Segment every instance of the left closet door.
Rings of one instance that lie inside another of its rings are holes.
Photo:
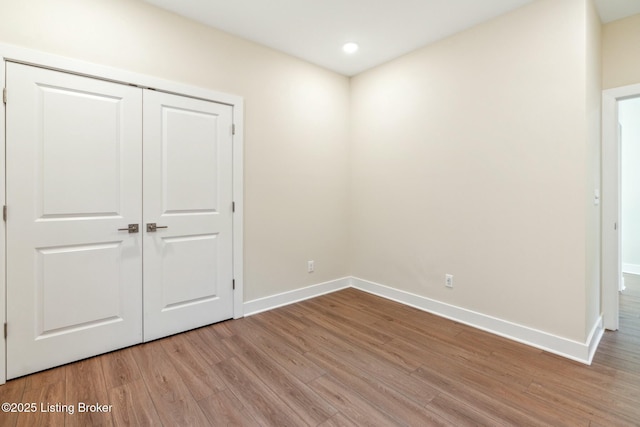
[[[12,378],[137,343],[142,342],[142,233],[129,232],[130,224],[142,228],[142,90],[135,87],[9,62],[6,75],[9,98],[6,110],[7,220],[7,378]]]

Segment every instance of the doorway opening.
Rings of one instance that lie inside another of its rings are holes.
[[[634,158],[640,158],[640,84],[607,90],[603,92],[602,184],[602,307],[604,327],[611,330],[619,330],[620,292],[633,292],[636,287],[640,290],[640,221],[635,219],[640,211],[640,175],[632,165],[637,163]]]
[[[620,292],[624,295],[640,297],[640,170],[637,166],[640,162],[640,96],[619,101],[618,112],[620,127],[620,207],[621,225],[620,229],[621,247],[620,259],[622,276]]]

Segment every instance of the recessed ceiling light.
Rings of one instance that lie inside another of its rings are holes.
[[[343,45],[343,50],[345,53],[352,54],[356,52],[359,48],[358,44],[353,42],[348,42]]]

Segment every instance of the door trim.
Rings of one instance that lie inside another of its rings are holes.
[[[6,223],[3,221],[0,231],[0,326],[3,326],[6,321],[6,255],[5,251],[6,247]],[[5,179],[6,175],[5,171],[6,167],[5,158],[5,104],[0,101],[0,203],[3,207],[6,203],[6,190]],[[6,341],[2,332],[0,332],[0,384],[6,383]],[[0,89],[5,88],[6,76],[6,63],[3,61],[0,65]]]
[[[602,239],[601,250],[602,272],[602,310],[605,329],[615,330],[619,329],[619,286],[621,279],[621,244],[619,232],[620,226],[620,156],[618,114],[618,102],[627,98],[640,96],[640,84],[626,86],[604,90],[602,96]]]
[[[235,210],[233,218],[233,272],[235,283],[235,289],[233,299],[233,319],[243,318],[243,289],[244,285],[243,264],[244,185],[243,181],[244,107],[244,101],[241,96],[225,93],[137,73],[55,55],[16,46],[0,44],[0,57],[3,61],[0,67],[0,87],[4,89],[6,80],[6,62],[9,61],[120,83],[211,101],[232,106],[233,110],[232,122],[236,133],[232,136],[233,150],[233,199],[235,203]],[[0,331],[6,319],[6,232],[4,224],[0,229],[0,292]],[[5,105],[0,101],[0,200],[2,205],[6,204],[5,189],[6,166],[5,153]],[[6,342],[0,335],[0,385],[6,383]]]

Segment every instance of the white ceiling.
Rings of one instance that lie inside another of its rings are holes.
[[[400,56],[427,44],[468,28],[531,2],[533,0],[143,0],[149,3],[224,31],[292,55],[348,76],[353,75]],[[596,0],[597,8],[604,23],[640,13],[640,0]],[[345,54],[340,48],[347,41],[357,42],[361,48],[353,55]]]

